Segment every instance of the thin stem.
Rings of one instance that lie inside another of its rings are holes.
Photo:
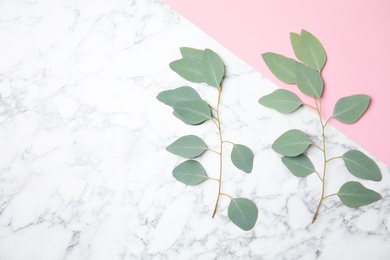
[[[316,171],[314,171],[320,180],[322,181],[322,178],[319,173],[315,170]]]
[[[340,156],[335,156],[337,157],[333,157],[327,160],[327,162],[330,162],[331,160],[343,158]]]
[[[227,140],[223,140],[222,143],[229,143],[233,145],[236,145],[232,142]]]
[[[222,195],[229,197],[231,199],[233,199],[233,197],[225,193],[219,193]]]
[[[332,193],[334,194],[330,194],[324,197],[323,199],[325,199],[329,197],[337,195],[337,193]]]
[[[215,178],[209,177],[208,178],[208,179],[213,180],[219,182],[219,180]]]
[[[212,149],[211,148],[207,148],[207,150],[208,150],[215,153],[219,155],[219,152]]]
[[[313,109],[316,110],[316,108],[315,107],[305,103],[302,103],[303,105]]]
[[[209,104],[209,107],[216,112],[217,112],[217,109],[212,106]]]
[[[324,127],[328,124],[328,122],[334,117],[329,117],[331,118],[327,118],[329,119],[325,122]]]
[[[319,150],[323,151],[323,148],[322,148],[313,142],[312,141],[312,145],[319,149]]]

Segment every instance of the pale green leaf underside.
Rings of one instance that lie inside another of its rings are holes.
[[[263,59],[268,67],[271,71],[277,78],[283,82],[288,83],[296,83],[296,61],[290,58],[285,57],[285,56],[270,52],[262,54]]]
[[[296,129],[293,129],[288,131],[283,134],[277,139],[275,141],[272,146],[272,149],[276,152],[285,156],[294,157],[299,155],[303,153],[308,147],[311,143],[310,139],[309,139],[305,133],[301,131]]]
[[[305,177],[309,175],[315,171],[314,165],[311,161],[306,155],[302,154],[296,157],[289,157],[283,156],[282,161],[287,168],[289,169],[292,174],[298,177]]]
[[[235,198],[233,199],[232,199],[228,207],[228,217],[234,224],[240,228],[245,231],[247,231],[251,230],[254,226],[257,220],[258,216],[258,210],[255,204],[251,201],[247,199],[243,198]]]
[[[220,57],[213,51],[209,49],[205,49],[203,53],[203,61],[201,70],[202,72],[202,76],[205,82],[209,85],[214,87],[219,88],[222,79],[224,75],[225,70],[224,69],[224,65]]]
[[[350,173],[356,177],[363,179],[375,181],[381,181],[382,177],[380,170],[376,163],[370,158],[363,153],[357,150],[350,150],[343,154],[342,158],[344,161],[347,169]]]
[[[231,159],[234,165],[239,169],[247,173],[251,173],[253,166],[253,162],[254,156],[252,151],[246,146],[239,144],[234,144],[231,154]]]
[[[176,167],[173,171],[173,176],[179,181],[185,184],[190,185],[195,185],[199,184],[208,178],[206,173],[202,165],[198,162],[194,160],[187,160]]]
[[[316,37],[309,32],[302,29],[301,34],[301,43],[302,57],[304,62],[312,68],[320,72],[324,65],[326,61],[326,56],[325,51],[322,45]]]
[[[169,64],[170,68],[183,78],[191,82],[198,83],[200,83],[204,81],[202,74],[202,63],[201,61],[197,59],[184,57],[182,59],[174,61]]]
[[[168,146],[167,145],[166,150],[174,154],[187,158],[194,158],[200,155],[207,150],[207,146],[205,142],[199,137],[194,135],[189,135],[181,137]]]
[[[192,100],[188,101],[184,101],[176,103],[173,107],[174,111],[173,113],[174,115],[185,123],[191,125],[198,125],[211,118],[211,113],[210,109],[208,105],[205,101],[201,100]]]
[[[295,33],[291,32],[293,33],[290,33],[290,41],[293,48],[294,53],[298,60],[304,62],[304,60],[302,52],[303,51],[302,48],[301,37],[299,34]]]
[[[365,187],[361,184],[358,182],[351,181],[346,183],[342,186],[337,194],[344,205],[345,205],[352,208],[359,208],[357,207],[368,205],[372,203],[381,199],[382,199],[382,196],[378,193]]]
[[[337,120],[344,123],[350,124],[356,122],[364,113],[367,109],[370,102],[370,97],[366,95],[362,94],[355,95],[344,97],[338,100],[335,106],[332,117]]]
[[[311,68],[301,63],[296,62],[296,83],[301,92],[309,96],[320,98],[323,90],[323,81],[321,77],[318,72]]]
[[[277,89],[279,90],[276,90],[272,93],[268,95],[264,96],[259,99],[259,103],[264,106],[275,109],[276,110],[281,113],[290,113],[294,111],[299,107],[303,104],[302,103],[300,99],[299,99],[297,95],[290,91],[282,89]]]
[[[183,87],[175,88],[177,89],[163,91],[158,94],[156,98],[161,102],[167,105],[172,107],[177,103],[183,101],[197,100],[201,99],[201,98],[197,91],[191,87],[187,86],[181,86]]]
[[[202,61],[203,57],[203,50],[187,47],[181,47],[180,50],[181,54],[183,58],[191,58],[196,59],[200,61]]]

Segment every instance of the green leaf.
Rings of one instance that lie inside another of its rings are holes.
[[[313,97],[320,98],[323,90],[323,81],[321,77],[318,72],[311,68],[301,63],[296,62],[296,83],[301,92],[305,94]]]
[[[290,113],[294,111],[299,107],[303,104],[302,103],[298,96],[293,93],[293,92],[287,90],[281,89],[279,89],[268,95],[264,96],[259,99],[259,103],[267,107],[272,108],[282,113]]]
[[[203,50],[187,47],[181,47],[180,50],[181,54],[183,58],[191,58],[196,59],[200,61],[202,61],[203,57]]]
[[[283,156],[282,161],[287,168],[289,169],[292,174],[298,177],[305,177],[309,175],[315,171],[314,165],[311,161],[306,155],[302,154],[296,157],[289,157]]]
[[[189,58],[186,57],[179,60],[174,61],[169,64],[170,68],[183,78],[191,82],[198,83],[200,83],[204,81],[202,74],[202,63],[199,59]]]
[[[359,208],[357,207],[368,205],[372,203],[381,199],[382,199],[382,196],[378,193],[372,190],[368,189],[358,182],[351,181],[346,183],[342,186],[337,194],[344,205],[345,205],[352,208]]]
[[[179,181],[185,184],[194,186],[199,184],[207,179],[208,179],[207,175],[202,165],[198,162],[194,160],[187,160],[176,167],[173,171],[173,176]]]
[[[283,82],[288,83],[296,83],[296,61],[290,58],[285,57],[285,56],[270,52],[262,54],[263,59],[268,67],[271,71],[277,78]]]
[[[326,61],[326,56],[325,51],[322,45],[318,39],[308,31],[302,30],[301,33],[301,37],[302,55],[304,62],[312,68],[320,72],[324,65]]]
[[[342,158],[344,161],[347,169],[350,173],[356,177],[363,179],[375,181],[382,181],[382,176],[380,170],[376,163],[370,158],[363,153],[357,150],[350,150],[343,154]]]
[[[256,205],[251,201],[247,199],[243,198],[233,198],[230,203],[228,207],[228,217],[234,224],[240,228],[245,231],[247,231],[251,230],[254,226],[257,220],[258,216],[258,211]]]
[[[166,146],[166,150],[174,154],[187,158],[192,158],[196,157],[200,155],[206,150],[207,150],[207,146],[205,142],[200,138],[198,136],[192,135],[188,135],[179,138],[167,147]]]
[[[188,101],[183,101],[176,103],[173,107],[174,111],[174,115],[185,123],[191,125],[195,125],[200,124],[207,120],[211,118],[211,112],[209,106],[205,101],[201,100],[192,100]]]
[[[273,143],[272,148],[276,152],[285,156],[294,157],[299,155],[303,153],[308,147],[311,143],[310,139],[309,139],[305,133],[301,131],[296,129],[293,129],[288,131],[283,134]]]
[[[203,53],[203,61],[202,72],[204,81],[209,85],[214,87],[219,88],[222,79],[224,75],[225,70],[224,69],[224,65],[220,57],[213,51],[209,49],[205,49]]]
[[[239,169],[247,173],[251,173],[253,166],[253,162],[254,156],[252,151],[246,146],[239,144],[234,144],[231,154],[231,159],[234,165]]]
[[[337,120],[344,123],[350,124],[356,122],[363,114],[367,109],[370,102],[370,97],[366,95],[362,94],[355,95],[344,97],[338,100],[335,106],[332,117]]]
[[[177,103],[183,101],[197,100],[201,99],[201,98],[196,90],[191,87],[187,86],[182,86],[184,87],[175,88],[177,89],[163,91],[158,94],[156,98],[161,102],[167,105],[172,107]]]
[[[303,51],[302,48],[301,37],[299,34],[295,33],[290,33],[290,41],[292,45],[294,53],[297,58],[298,59],[303,62],[304,62],[302,51]]]

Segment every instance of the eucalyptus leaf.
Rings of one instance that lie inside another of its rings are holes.
[[[268,67],[271,71],[277,78],[283,82],[288,83],[296,83],[296,61],[290,58],[288,58],[282,55],[270,52],[262,54],[262,57]]]
[[[311,68],[301,63],[296,62],[296,83],[301,92],[305,94],[313,97],[320,98],[323,90],[323,81],[321,77],[318,72]]]
[[[203,50],[187,47],[181,47],[180,50],[181,54],[183,58],[191,58],[196,59],[200,61],[202,61],[203,57]]]
[[[295,129],[291,129],[283,134],[277,139],[275,141],[272,145],[272,149],[278,153],[283,155],[285,156],[294,157],[299,155],[303,153],[308,147],[311,143],[310,139],[309,139],[305,133],[299,130]]]
[[[204,81],[209,85],[218,88],[220,87],[220,84],[225,72],[224,65],[220,57],[213,51],[209,49],[205,49],[203,53],[203,60],[202,73]]]
[[[199,137],[194,135],[189,135],[181,137],[168,146],[167,145],[166,150],[174,154],[187,158],[194,158],[200,155],[207,150],[207,146],[205,142]]]
[[[314,165],[311,161],[306,155],[302,154],[296,157],[285,157],[287,156],[282,157],[282,161],[287,168],[289,169],[292,174],[298,177],[305,177],[309,175],[315,171]]]
[[[211,118],[211,111],[209,106],[205,101],[201,100],[192,100],[188,101],[183,101],[176,103],[173,107],[174,111],[174,115],[185,123],[191,125],[198,125]]]
[[[185,184],[194,186],[199,184],[207,179],[208,179],[208,177],[202,165],[198,162],[194,160],[188,160],[184,162],[175,167],[173,171],[173,176],[179,181]]]
[[[181,59],[174,61],[169,64],[170,68],[183,78],[191,82],[198,83],[200,83],[204,81],[202,73],[202,63],[200,60],[192,58],[185,57]]]
[[[343,159],[347,169],[350,173],[356,177],[363,179],[375,181],[382,181],[382,176],[380,170],[376,163],[370,158],[363,153],[357,150],[350,150],[343,154],[341,158]]]
[[[302,48],[301,37],[299,34],[295,33],[290,33],[290,41],[292,45],[294,53],[298,60],[304,62],[304,60],[302,52],[303,52]]]
[[[281,113],[290,113],[294,111],[299,107],[303,104],[302,103],[300,99],[299,99],[297,95],[290,91],[282,89],[277,89],[272,93],[268,95],[264,96],[259,99],[259,103],[267,107],[272,108],[276,110]]]
[[[251,230],[254,226],[257,220],[258,216],[258,210],[255,204],[251,201],[245,198],[233,198],[230,202],[228,208],[228,217],[234,224],[240,228],[245,231],[247,231]]]
[[[370,101],[370,97],[366,95],[362,94],[358,94],[350,96],[344,97],[338,100],[335,106],[332,117],[333,118],[341,122],[349,124],[356,122],[364,113],[367,109],[369,105]]]
[[[231,159],[234,165],[239,169],[247,173],[251,173],[253,166],[253,162],[254,156],[252,151],[246,146],[239,144],[234,144],[231,154]]]
[[[308,31],[302,30],[301,33],[301,37],[302,55],[304,62],[312,68],[320,72],[324,65],[326,61],[326,56],[325,51],[322,45],[318,39]]]
[[[352,181],[346,183],[342,186],[337,194],[340,199],[344,205],[345,205],[352,208],[359,208],[357,207],[368,205],[381,199],[382,199],[382,196],[378,193],[363,186],[361,183]]]
[[[172,107],[177,103],[183,101],[198,100],[202,99],[201,98],[197,91],[191,87],[187,86],[181,86],[183,87],[175,88],[177,89],[163,91],[158,94],[156,98],[161,102],[167,105]]]

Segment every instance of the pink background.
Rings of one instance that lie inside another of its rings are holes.
[[[335,102],[341,97],[361,93],[371,96],[371,103],[367,112],[356,124],[346,125],[331,119],[330,123],[387,165],[390,165],[390,125],[389,121],[390,103],[390,86],[389,82],[390,72],[390,1],[386,0],[369,1],[365,0],[346,1],[332,0],[323,1],[307,0],[284,1],[278,0],[267,1],[253,0],[228,1],[223,0],[163,0],[185,17],[279,86],[294,91],[306,102],[312,103],[312,100],[300,94],[295,85],[288,85],[281,82],[272,75],[262,60],[261,54],[270,51],[282,54],[286,56],[295,58],[289,40],[289,32],[295,32],[299,33],[301,29],[306,29],[315,35],[322,43],[327,53],[327,62],[322,74],[325,82],[324,95],[324,118],[331,116]]]

